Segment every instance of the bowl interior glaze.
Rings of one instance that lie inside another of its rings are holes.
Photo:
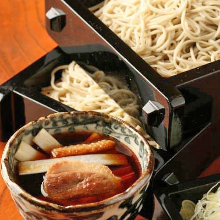
[[[29,123],[17,131],[9,140],[4,151],[2,159],[2,174],[5,181],[9,185],[10,190],[19,192],[19,193],[23,194],[31,200],[40,205],[45,205],[45,202],[35,198],[23,190],[17,183],[17,162],[14,157],[19,145],[22,140],[32,145],[32,140],[42,128],[46,129],[51,135],[70,132],[96,132],[111,136],[126,145],[137,157],[141,167],[141,176],[131,187],[124,192],[113,197],[96,203],[86,204],[88,206],[113,204],[132,195],[139,188],[141,188],[149,182],[153,169],[153,155],[147,141],[133,128],[129,125],[118,119],[102,114],[94,112],[72,112],[58,113],[52,114],[46,117],[43,117],[38,120]],[[62,206],[52,203],[48,204],[54,208],[61,208]],[[83,205],[71,206],[72,207],[79,207]]]

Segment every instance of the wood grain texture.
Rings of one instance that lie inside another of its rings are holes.
[[[0,19],[1,23],[0,32],[0,85],[19,72],[54,48],[56,44],[48,35],[45,29],[44,22],[44,0],[0,0]],[[11,220],[21,220],[22,218],[19,213],[2,178],[0,176],[0,219]],[[1,157],[5,144],[5,143],[0,143],[0,155]]]
[[[44,0],[0,0],[0,19],[1,23],[0,32],[0,85],[35,61],[57,46],[55,42],[50,38],[45,29],[44,21],[45,22]],[[23,220],[19,213],[1,176],[0,179],[0,219],[11,220]],[[201,175],[204,176],[220,172],[220,157]],[[161,215],[162,211],[159,205],[157,203],[153,220],[163,220],[168,218]],[[0,142],[0,157],[1,157],[5,144]],[[147,220],[139,216],[136,220]]]
[[[0,1],[0,17],[1,21],[0,38],[0,84],[1,84],[32,63],[48,52],[56,46],[56,44],[48,35],[45,29],[44,24],[44,0],[9,0],[7,1]]]

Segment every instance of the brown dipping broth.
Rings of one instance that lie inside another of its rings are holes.
[[[109,166],[110,170],[112,171],[115,176],[122,178],[124,188],[120,190],[121,191],[97,195],[91,197],[81,198],[76,198],[68,200],[63,201],[61,205],[74,205],[85,204],[93,202],[97,202],[106,199],[124,191],[130,187],[141,175],[141,167],[135,154],[126,146],[117,140],[111,137],[102,135],[102,138],[98,140],[106,139],[110,139],[116,142],[116,144],[114,148],[110,150],[106,151],[98,152],[100,154],[105,154],[107,153],[112,154],[116,153],[118,154],[122,154],[126,156],[128,161],[128,165],[113,166]],[[42,195],[41,190],[41,185],[43,181],[43,177],[45,173],[38,174],[26,175],[18,176],[18,180],[19,184],[22,188],[33,196],[46,201],[50,202],[55,203]],[[73,144],[79,144],[84,142],[92,133],[88,132],[76,132],[74,133],[69,133],[54,135],[54,136],[63,146],[67,146]]]

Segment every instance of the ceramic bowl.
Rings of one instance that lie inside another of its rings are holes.
[[[11,195],[19,210],[24,219],[31,220],[37,219],[38,220],[53,220],[57,219],[66,220],[75,219],[79,220],[90,219],[102,220],[133,219],[142,208],[143,204],[142,203],[146,194],[151,176],[153,171],[153,167],[154,161],[152,152],[146,139],[137,132],[134,128],[120,120],[106,115],[94,112],[65,112],[60,113],[56,113],[27,124],[18,130],[9,140],[6,145],[2,158],[2,175],[11,193]],[[44,201],[36,198],[28,193],[17,184],[17,162],[14,156],[21,140],[31,143],[33,138],[42,128],[46,129],[51,135],[60,133],[86,131],[102,133],[111,136],[120,141],[130,148],[138,158],[141,168],[141,176],[132,186],[125,191],[110,198],[98,202],[80,205],[68,206],[64,206]]]

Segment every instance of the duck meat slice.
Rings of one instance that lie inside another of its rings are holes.
[[[85,162],[75,161],[60,161],[50,166],[45,176],[43,186],[44,186],[44,190],[50,200],[57,201],[57,202],[62,201],[66,199],[81,198],[86,197],[113,192],[122,192],[123,188],[122,179],[114,175],[110,169],[106,166],[101,164],[90,164]]]

